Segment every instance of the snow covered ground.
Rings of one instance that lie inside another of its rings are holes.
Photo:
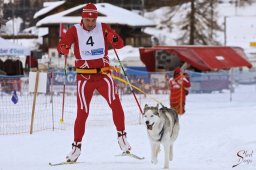
[[[256,170],[256,138],[255,134],[256,128],[256,84],[249,86],[238,86],[232,96],[232,102],[230,102],[230,97],[229,92],[209,94],[189,94],[186,107],[187,112],[184,116],[180,117],[180,134],[174,146],[174,159],[170,164],[170,169],[175,170],[227,170],[231,169]],[[79,159],[82,164],[68,165],[53,167],[48,166],[48,162],[59,162],[64,160],[66,154],[70,151],[73,134],[72,128],[65,131],[47,131],[34,133],[33,135],[25,134],[18,135],[0,136],[0,170],[66,170],[70,169],[75,170],[83,169],[96,170],[112,170],[116,169],[135,170],[163,169],[163,151],[160,152],[159,161],[157,165],[150,164],[150,147],[146,132],[144,125],[127,125],[128,139],[133,149],[134,153],[146,158],[143,160],[138,160],[128,157],[116,157],[115,155],[120,153],[116,138],[116,133],[113,125],[95,126],[89,124],[83,141],[82,154]],[[168,95],[153,96],[167,102]],[[138,110],[134,102],[134,111]],[[232,165],[240,164],[233,168]]]

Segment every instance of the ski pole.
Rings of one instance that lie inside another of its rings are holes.
[[[138,106],[141,113],[142,115],[143,113],[141,107],[135,94],[133,87],[131,85],[127,75],[122,64],[122,62],[121,62],[119,57],[117,53],[115,48],[112,46],[113,49],[118,60],[124,74],[127,82],[128,82],[129,87],[133,95]]]
[[[63,91],[62,106],[62,115],[60,119],[60,122],[63,123],[64,121],[64,110],[65,98],[66,84],[66,71],[67,59],[67,55],[64,55],[65,60],[64,67],[64,78],[63,87]]]

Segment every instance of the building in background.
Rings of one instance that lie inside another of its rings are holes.
[[[142,29],[146,27],[155,26],[154,22],[145,18],[140,15],[120,7],[111,4],[105,3],[96,4],[98,11],[99,15],[98,20],[106,23],[110,25],[124,40],[126,45],[131,45],[135,47],[140,47],[142,46],[147,47],[151,46],[151,35],[142,32]],[[60,25],[63,24],[66,29],[73,25],[81,22],[81,12],[84,4],[69,8],[68,3],[64,1],[60,1],[49,3],[50,2],[45,3],[45,7],[35,13],[34,18],[38,20],[36,24],[37,27],[46,27],[49,29],[49,33],[43,37],[42,51],[47,52],[49,48],[56,48],[59,41],[60,36],[59,35]]]

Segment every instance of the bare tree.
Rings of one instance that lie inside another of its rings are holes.
[[[214,45],[219,44],[216,40],[216,33],[217,31],[221,31],[221,27],[218,25],[217,20],[217,14],[215,10],[218,3],[217,0],[191,0],[190,3],[190,8],[187,12],[185,18],[178,23],[180,28],[182,31],[182,33],[178,39],[178,43],[180,44],[199,45]]]
[[[0,17],[2,20],[3,16],[3,0],[0,0]]]
[[[1,26],[5,24],[6,20],[4,20],[3,15],[3,2],[4,1],[0,0],[0,28],[1,30]]]
[[[252,4],[252,3],[256,1],[254,0],[234,0],[238,7],[239,6],[244,6]]]

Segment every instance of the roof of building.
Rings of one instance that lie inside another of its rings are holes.
[[[187,63],[197,69],[203,71],[212,71],[224,69],[229,69],[235,67],[247,67],[251,69],[252,65],[246,58],[246,56],[242,48],[238,47],[218,46],[158,46],[150,48],[141,48],[140,51],[141,59],[145,64],[148,68],[148,71],[154,71],[155,67],[152,63],[152,60],[155,60],[155,50],[164,50],[169,53],[174,54],[182,61]]]
[[[43,8],[37,12],[35,13],[33,18],[35,19],[41,16],[46,14],[51,11],[63,4],[66,2],[64,1],[59,1],[55,2],[44,2],[43,6],[45,7]]]
[[[109,24],[116,24],[132,26],[134,27],[139,26],[154,26],[155,24],[154,22],[140,15],[125,9],[106,3],[97,3],[99,4],[95,4],[100,15],[98,17],[98,21],[103,22]],[[56,14],[55,14],[48,16],[37,22],[36,26],[42,26],[51,24],[55,24],[64,23],[71,24],[80,23],[81,19],[81,16],[69,16],[69,14],[73,13],[76,11],[81,11],[84,6],[84,4],[69,9]]]

